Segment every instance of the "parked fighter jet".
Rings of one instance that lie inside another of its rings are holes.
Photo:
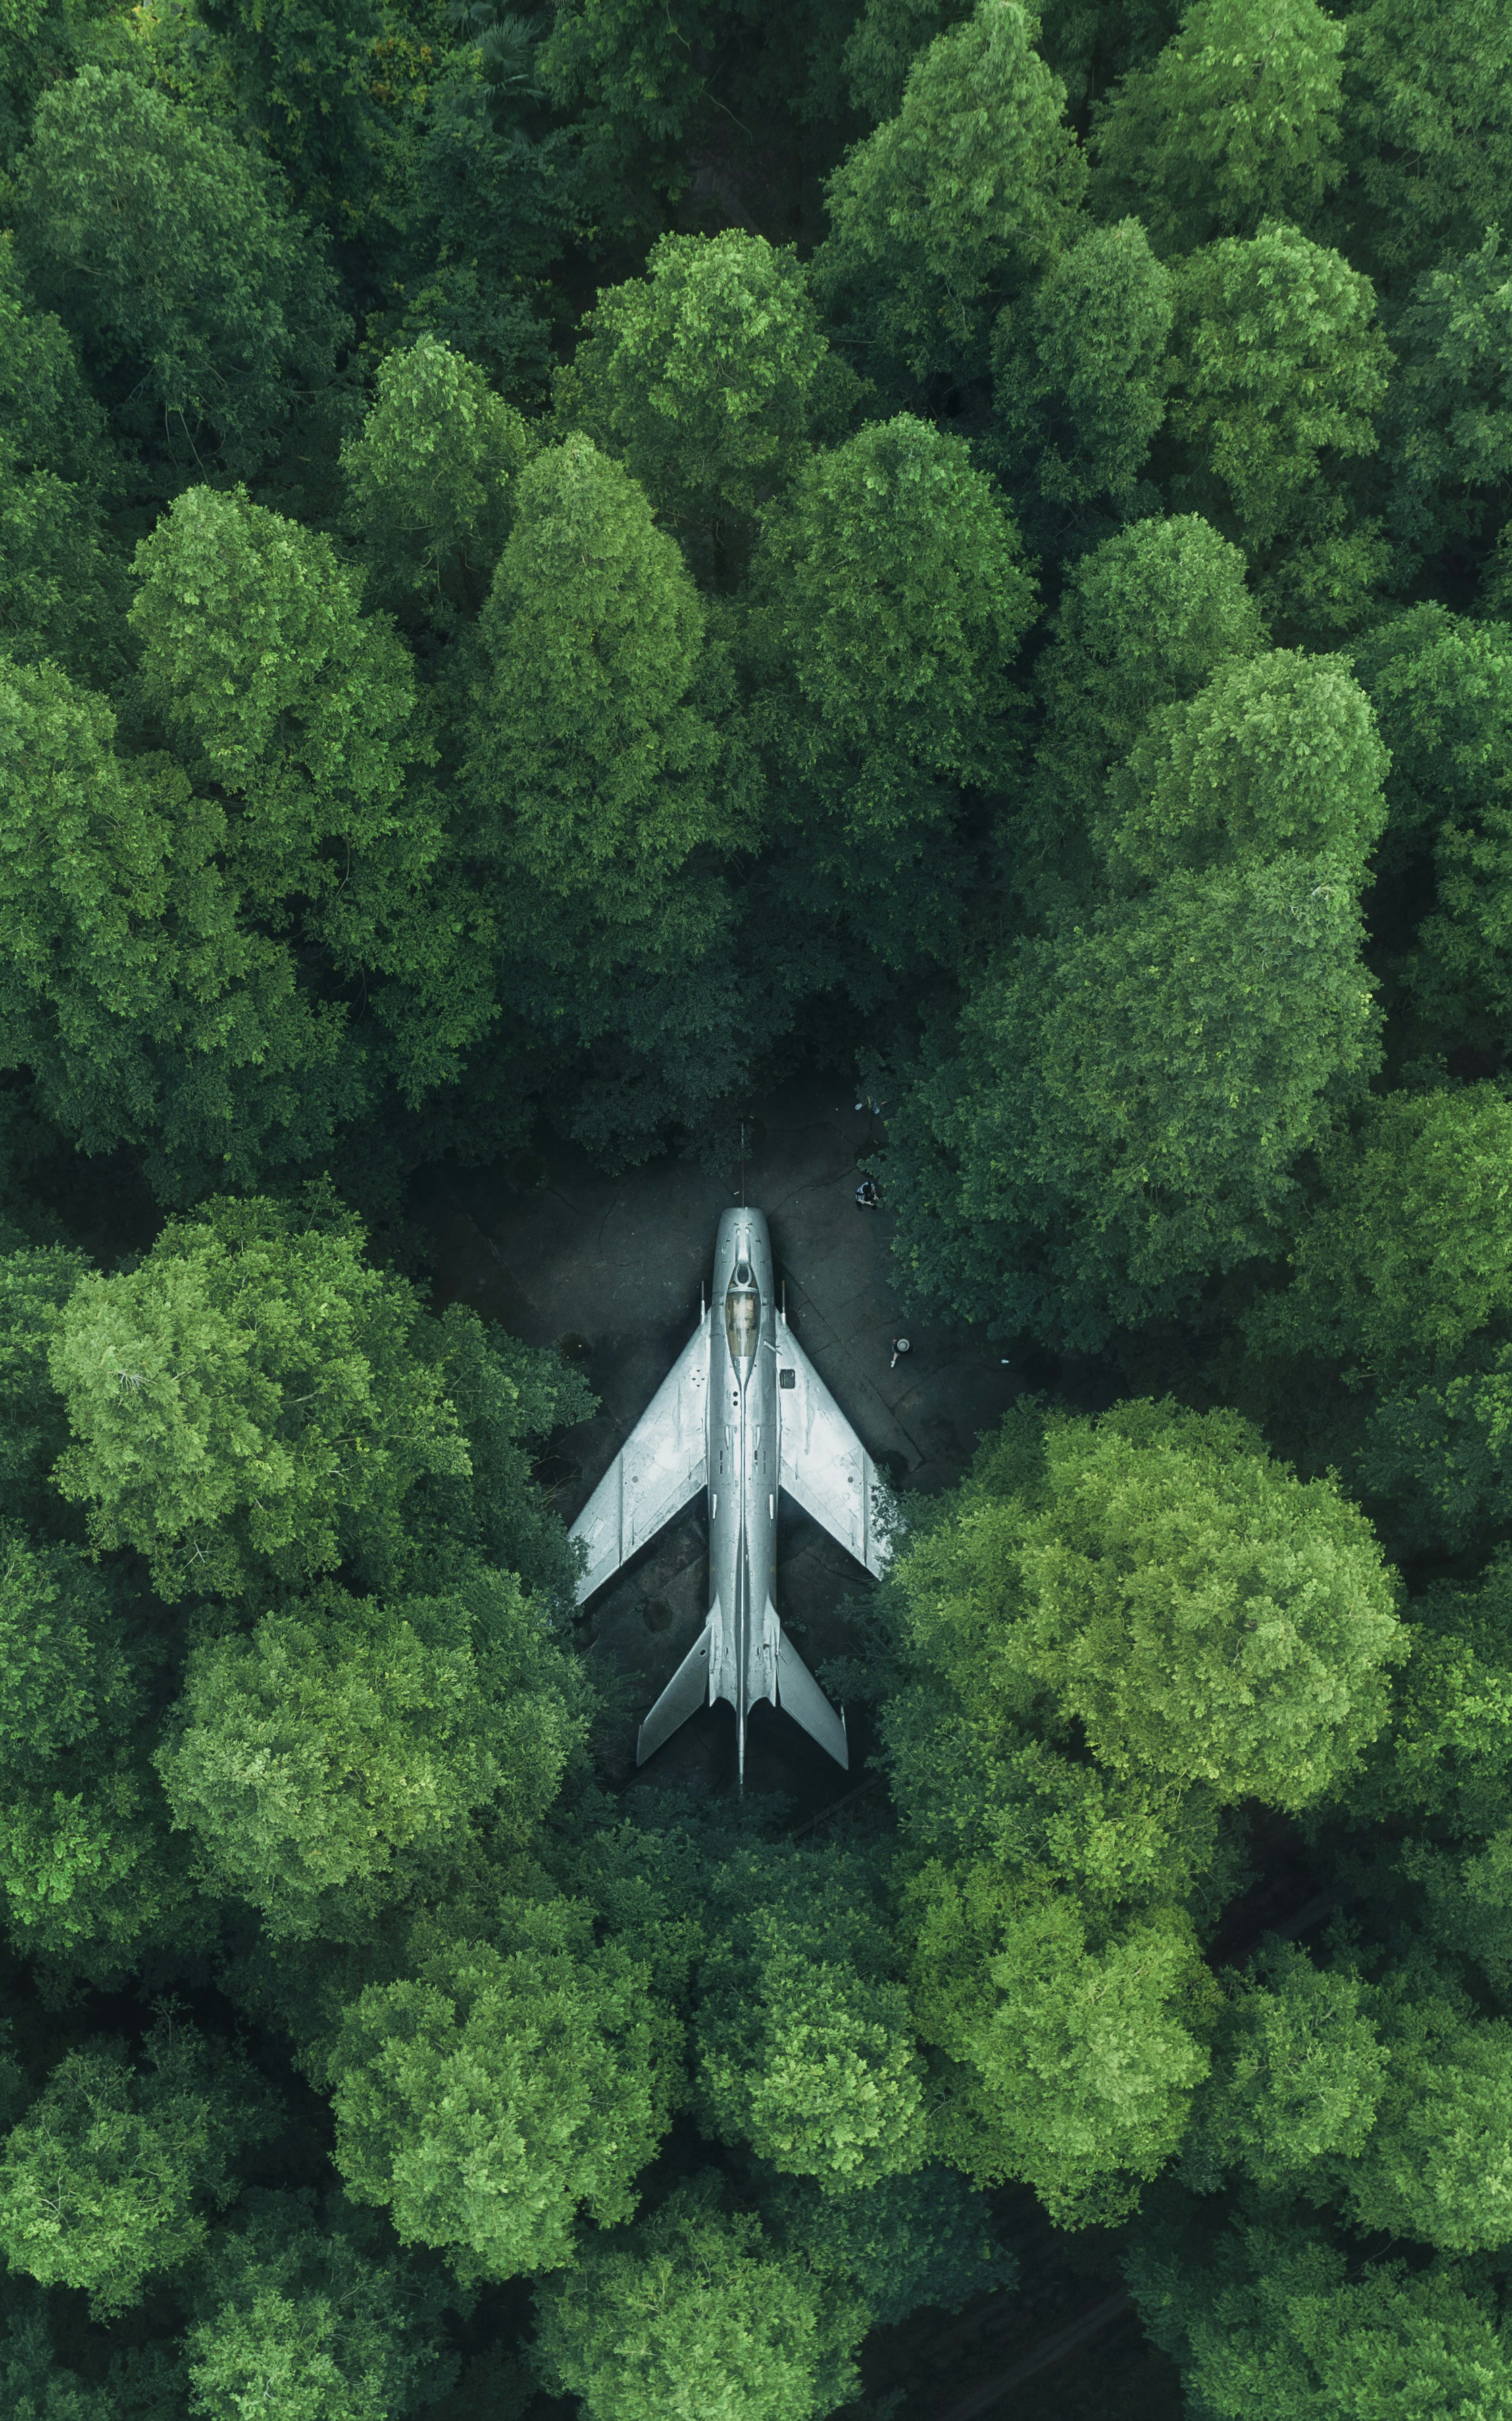
[[[740,1208],[723,1214],[717,1236],[712,1305],[570,1531],[586,1550],[576,1595],[582,1604],[705,1487],[709,1491],[710,1605],[704,1630],[640,1726],[636,1763],[643,1763],[698,1707],[724,1698],[736,1708],[741,1784],[748,1710],[762,1698],[787,1710],[843,1768],[850,1766],[846,1728],[783,1632],[774,1605],[776,1495],[783,1489],[875,1575],[885,1568],[890,1545],[876,1505],[877,1469],[797,1342],[775,1301],[767,1223],[759,1210]]]

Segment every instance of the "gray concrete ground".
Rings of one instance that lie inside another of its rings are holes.
[[[611,1179],[572,1148],[549,1143],[496,1169],[429,1171],[417,1186],[413,1212],[434,1240],[438,1299],[466,1301],[535,1346],[568,1341],[601,1402],[597,1417],[561,1439],[558,1507],[570,1522],[624,1440],[691,1332],[711,1265],[717,1218],[739,1191],[691,1163],[665,1158]],[[888,1212],[857,1210],[858,1160],[881,1140],[879,1123],[831,1079],[803,1079],[756,1103],[746,1170],[746,1197],[766,1210],[793,1328],[868,1448],[899,1487],[936,1492],[958,1478],[980,1432],[998,1422],[1021,1382],[993,1344],[967,1331],[906,1320],[892,1289]],[[585,1610],[582,1637],[617,1682],[616,1766],[626,1781],[632,1773],[634,1726],[697,1633],[707,1609],[707,1535],[702,1504],[691,1507]],[[778,1609],[811,1666],[847,1648],[846,1603],[873,1584],[809,1518],[787,1507],[779,1526]],[[853,1722],[850,1780],[787,1718],[764,1707],[752,1718],[747,1787],[789,1792],[805,1811],[818,1808],[863,1779],[867,1742],[865,1716]],[[724,1707],[696,1715],[648,1765],[642,1779],[709,1793],[734,1788],[733,1715]],[[891,1340],[905,1328],[912,1350],[890,1368]]]

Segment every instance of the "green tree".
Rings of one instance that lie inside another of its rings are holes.
[[[705,646],[706,613],[674,539],[655,526],[647,499],[626,471],[579,435],[542,454],[519,479],[515,523],[478,626],[484,668],[475,689],[465,778],[482,891],[496,929],[502,996],[523,1039],[553,1054],[585,1054],[596,1079],[583,1088],[574,1128],[591,1146],[628,1157],[646,1152],[669,1119],[696,1117],[734,1088],[744,1066],[738,972],[724,954],[731,910],[722,867],[739,829],[739,800],[719,783],[720,739],[707,709],[720,668]]]
[[[69,1442],[64,1408],[49,1378],[47,1355],[64,1305],[88,1265],[84,1257],[57,1243],[0,1253],[0,1497],[9,1516],[45,1530],[56,1510],[56,1499],[48,1483],[51,1468]]]
[[[1291,1279],[1284,1292],[1259,1301],[1249,1318],[1250,1333],[1263,1343],[1364,1371],[1387,1389],[1454,1367],[1478,1337],[1504,1338],[1512,1316],[1512,1103],[1497,1086],[1484,1083],[1458,1089],[1394,1094],[1373,1102],[1354,1136],[1339,1142],[1323,1162],[1319,1192],[1290,1255]]]
[[[991,2288],[1009,2289],[1017,2283],[1018,2262],[994,2235],[990,2206],[956,2170],[936,2162],[921,2170],[889,2178],[837,2197],[811,2185],[788,2182],[762,2201],[768,2224],[785,2250],[801,2251],[815,2271],[864,2303],[874,2325],[894,2326],[923,2306],[950,2313]]]
[[[1469,252],[1504,213],[1512,169],[1512,30],[1494,0],[1448,0],[1426,22],[1409,0],[1371,0],[1350,17],[1346,70],[1345,148],[1352,174],[1344,207],[1353,253],[1399,287],[1453,255]]]
[[[1335,2247],[1310,2217],[1286,2224],[1272,2214],[1215,2231],[1207,2222],[1204,2243],[1141,2245],[1128,2272],[1142,2319],[1155,2342],[1179,2363],[1189,2391],[1219,2421],[1424,2421],[1447,2413],[1491,2413],[1512,2395],[1512,2369],[1492,2294],[1473,2270],[1441,2262],[1425,2271],[1387,2259],[1361,2261],[1354,2246]]]
[[[1108,776],[1126,758],[1155,711],[1192,698],[1222,664],[1257,654],[1265,644],[1264,625],[1247,587],[1244,559],[1239,549],[1196,515],[1143,519],[1080,557],[1068,571],[1052,636],[1036,672],[1044,718],[1027,796],[1004,829],[1004,846],[1015,885],[1051,914],[1068,892],[1085,895],[1098,879],[1088,851],[1090,824],[1101,808]]]
[[[463,2283],[559,2267],[573,2258],[573,2222],[581,2207],[602,2227],[626,2220],[635,2206],[634,2176],[653,2155],[668,2123],[676,2028],[650,1991],[648,1970],[614,1943],[594,1946],[591,1913],[582,1901],[509,1899],[490,1909],[486,1941],[439,1926],[417,1932],[413,1973],[396,1983],[368,1985],[350,2008],[322,2062],[333,2087],[337,2163],[352,2199],[388,2210],[400,2241],[442,2248]]]
[[[657,929],[676,877],[694,850],[723,836],[724,820],[709,784],[717,742],[694,696],[704,636],[704,612],[672,539],[655,528],[643,491],[587,440],[576,437],[540,456],[518,480],[515,523],[480,623],[487,669],[479,688],[469,778],[482,828],[479,837],[507,864],[512,887],[525,883],[550,899],[583,903],[602,926]]]
[[[1398,357],[1386,416],[1383,447],[1391,471],[1390,523],[1403,554],[1402,573],[1441,554],[1468,570],[1484,562],[1489,541],[1505,523],[1512,493],[1512,292],[1500,227],[1490,227],[1478,250],[1426,273],[1393,327]]]
[[[1432,1985],[1410,1965],[1380,1994],[1389,2062],[1377,2121],[1344,2187],[1352,2217],[1361,2228],[1415,2239],[1450,2253],[1473,2253],[1505,2246],[1512,2234],[1512,2023],[1477,2014],[1467,1995]]]
[[[351,523],[362,539],[370,594],[404,620],[428,622],[442,632],[477,611],[489,588],[508,531],[514,482],[534,451],[529,430],[519,412],[491,392],[477,367],[426,335],[408,350],[391,354],[379,367],[375,398],[358,435],[341,452]]]
[[[207,2240],[207,2207],[224,2205],[236,2193],[231,2170],[240,2149],[267,2132],[268,2096],[241,2063],[181,2027],[150,2039],[144,2063],[133,2066],[122,2045],[104,2039],[67,2054],[0,2152],[0,2244],[10,2266],[42,2283],[86,2289],[96,2312],[107,2317],[142,2301],[155,2281],[192,2261]]]
[[[743,2144],[784,2174],[814,2179],[827,2194],[848,2193],[922,2166],[926,2154],[924,2075],[913,2042],[906,1995],[863,1872],[840,1863],[799,1862],[773,1891],[767,1853],[740,1859],[712,1884],[711,1940],[700,1963],[699,2011],[694,2026],[695,2103],[709,2132]]]
[[[889,1128],[887,1169],[898,1216],[894,1245],[912,1295],[1009,1336],[1023,1328],[1053,1344],[1097,1351],[1115,1328],[1188,1311],[1211,1274],[1279,1247],[1297,1197],[1297,1158],[1326,1141],[1375,1057],[1370,979],[1360,961],[1361,924],[1352,888],[1331,865],[1291,853],[1168,875],[1144,895],[1098,910],[1082,929],[1023,943],[974,987],[957,1026],[914,1070]]]
[[[1315,865],[1320,877],[1355,886],[1387,816],[1381,783],[1388,767],[1368,699],[1339,660],[1278,650],[1221,665],[1195,699],[1158,710],[1112,779],[1092,827],[1093,847],[1115,889],[1155,883],[1177,868],[1201,872],[1294,851]]]
[[[1008,476],[1015,487],[1031,477],[1047,502],[1074,508],[1105,498],[1120,513],[1133,508],[1151,445],[1165,419],[1166,350],[1174,310],[1170,273],[1153,255],[1140,221],[1128,217],[1115,226],[1088,231],[1050,267],[1023,302],[1000,314],[992,340],[995,408]]]
[[[293,1605],[265,1613],[250,1637],[221,1636],[191,1650],[182,1695],[156,1759],[177,1823],[192,1831],[216,1886],[252,1900],[273,1935],[334,1939],[367,1929],[384,1901],[463,1861],[471,1836],[484,1827],[497,1845],[525,1845],[583,1742],[585,1720],[573,1672],[509,1577],[483,1572],[455,1594],[377,1602],[328,1586]]]
[[[893,1583],[901,1679],[884,1723],[903,1835],[914,2010],[922,2032],[951,2062],[935,2130],[946,2155],[982,2181],[1024,2178],[1063,2225],[1121,2216],[1182,2142],[1217,2008],[1189,1911],[1224,1896],[1218,1811],[1250,1797],[1294,1808],[1317,1802],[1351,1772],[1386,1720],[1383,1668],[1401,1655],[1392,1588],[1367,1522],[1330,1483],[1304,1484],[1267,1456],[1256,1433],[1233,1415],[1130,1403],[1101,1419],[1017,1414],[906,1550]]]
[[[1097,1421],[1059,1414],[1044,1421],[1041,1467],[1029,1480],[1004,1452],[986,1451],[957,1513],[908,1552],[900,1573],[914,1651],[941,1666],[969,1701],[980,1691],[1026,1707],[1047,1695],[1060,1725],[1078,1724],[1097,1762],[1121,1777],[1210,1788],[1227,1803],[1249,1797],[1295,1810],[1319,1799],[1348,1774],[1387,1720],[1385,1668],[1402,1655],[1393,1588],[1368,1522],[1329,1481],[1304,1482],[1267,1455],[1256,1431],[1232,1413],[1189,1414],[1171,1404],[1128,1403]],[[992,1681],[973,1684],[973,1670],[990,1657]]]
[[[850,2354],[865,2328],[865,2310],[829,2289],[801,2256],[779,2252],[752,2213],[723,2210],[713,2180],[678,2188],[654,2217],[585,2248],[575,2266],[538,2290],[537,2364],[552,2390],[579,2396],[589,2421],[814,2421],[849,2397],[857,2381]]]
[[[0,1885],[10,1939],[23,1954],[45,1959],[61,1970],[116,1983],[147,1940],[171,1933],[187,1943],[197,1930],[185,1909],[188,1883],[167,1849],[161,1795],[144,1753],[143,1730],[150,1719],[151,1652],[142,1639],[141,1614],[117,1573],[102,1575],[72,1546],[44,1546],[9,1527],[0,1529]]]
[[[360,575],[339,560],[330,539],[233,493],[199,487],[182,495],[137,551],[138,595],[130,618],[141,647],[141,683],[199,779],[227,802],[230,865],[253,913],[325,948],[341,975],[371,985],[374,1007],[391,1034],[396,1076],[411,1100],[456,1073],[460,1055],[492,1015],[491,981],[476,904],[465,893],[449,851],[440,803],[420,772],[433,753],[418,712],[413,663],[386,616],[362,612]]]
[[[169,1225],[135,1270],[86,1276],[70,1297],[49,1356],[55,1383],[66,1399],[74,1441],[57,1472],[63,1494],[88,1506],[91,1537],[103,1548],[129,1542],[148,1559],[157,1591],[172,1601],[190,1588],[236,1596],[330,1570],[353,1553],[381,1573],[402,1543],[404,1497],[427,1471],[464,1471],[467,1458],[439,1367],[414,1351],[416,1306],[411,1289],[365,1263],[359,1228],[343,1214],[313,1226],[270,1200],[218,1201]]]
[[[129,75],[87,66],[45,94],[38,108],[34,137],[17,170],[16,229],[19,253],[41,301],[69,327],[124,440],[165,461],[176,478],[209,457],[232,477],[256,472],[277,447],[293,404],[327,381],[347,326],[335,306],[335,279],[306,228],[291,215],[256,162],[224,128]]]
[[[374,0],[327,0],[318,8],[299,0],[208,0],[205,14],[250,133],[281,167],[301,205],[328,216],[339,233],[350,236],[361,227],[371,195],[375,126],[372,52],[383,23]]]
[[[852,148],[829,184],[831,232],[815,260],[814,276],[819,298],[842,313],[865,369],[924,381],[979,377],[988,367],[989,337],[995,316],[1069,241],[1085,183],[1085,164],[1063,118],[1064,88],[1032,48],[1033,23],[1016,0],[980,0],[971,19],[936,38],[911,71],[898,113]]]
[[[342,1011],[317,1007],[299,985],[291,952],[240,921],[241,889],[226,873],[227,819],[218,804],[194,795],[182,773],[165,758],[123,758],[111,709],[48,663],[26,668],[0,663],[0,758],[5,768],[0,878],[5,1063],[30,1070],[46,1114],[90,1152],[127,1143],[143,1152],[151,1181],[171,1199],[218,1178],[252,1179],[273,1159],[328,1149],[336,1115],[354,1106],[351,1069],[342,1064]]]
[[[1035,614],[1035,591],[1012,518],[961,441],[905,414],[818,455],[799,478],[789,504],[770,510],[753,569],[751,618],[742,643],[752,697],[748,725],[771,766],[772,810],[788,851],[779,878],[794,914],[813,916],[818,903],[865,930],[871,951],[896,964],[955,955],[960,871],[949,840],[961,784],[995,787],[1006,766],[1010,665]]]
[[[1217,237],[1252,236],[1267,217],[1315,224],[1325,197],[1343,179],[1339,122],[1345,25],[1310,0],[1194,0],[1176,35],[1150,65],[1124,77],[1097,117],[1092,144],[1097,165],[1092,197],[1108,213],[1136,209],[1161,252],[1184,253]]]
[[[1327,2159],[1358,2154],[1366,2140],[1380,2101],[1388,2057],[1367,2007],[1362,1980],[1347,1971],[1319,1968],[1294,1946],[1277,1943],[1261,1953],[1229,1984],[1212,2044],[1213,2072],[1194,2101],[1191,2134],[1182,2155],[1182,2176],[1200,2191],[1211,2189],[1228,2167],[1237,2167],[1263,2190],[1285,2190]]]
[[[698,569],[718,572],[738,558],[760,504],[787,486],[809,449],[809,434],[845,374],[830,356],[803,271],[792,251],[775,249],[759,236],[730,228],[714,237],[665,235],[648,255],[646,276],[608,289],[596,303],[571,363],[555,380],[557,418],[566,428],[583,430],[601,450],[623,461],[660,517],[683,541]]]
[[[1359,619],[1384,568],[1376,525],[1358,520],[1338,482],[1338,466],[1376,448],[1375,418],[1386,395],[1389,351],[1375,320],[1376,298],[1369,280],[1339,256],[1282,223],[1266,222],[1251,240],[1228,239],[1209,244],[1177,266],[1169,429],[1186,457],[1174,491],[1239,538],[1263,579],[1261,595],[1304,628],[1343,629]]]
[[[365,2244],[358,2216],[337,2202],[318,2212],[311,2194],[261,2191],[242,2196],[235,2224],[210,2240],[194,2298],[195,2318],[184,2340],[184,2368],[202,2421],[242,2421],[260,2404],[287,2421],[397,2421],[436,2401],[456,2369],[438,2340],[440,2294],[413,2266]]]

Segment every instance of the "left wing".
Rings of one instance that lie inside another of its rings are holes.
[[[572,1526],[569,1538],[585,1542],[587,1561],[576,1583],[577,1602],[582,1604],[692,1499],[707,1483],[707,1407],[711,1315],[708,1313]]]
[[[869,1571],[879,1575],[886,1569],[891,1551],[888,1534],[878,1521],[875,1498],[880,1480],[876,1466],[786,1323],[778,1323],[777,1358],[779,1368],[780,1485]],[[790,1386],[784,1382],[787,1371],[793,1373]]]

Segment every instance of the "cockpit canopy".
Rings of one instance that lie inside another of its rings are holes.
[[[730,1357],[738,1363],[754,1359],[757,1347],[760,1315],[760,1295],[748,1261],[743,1258],[738,1263],[726,1294],[725,1311],[726,1337]]]

